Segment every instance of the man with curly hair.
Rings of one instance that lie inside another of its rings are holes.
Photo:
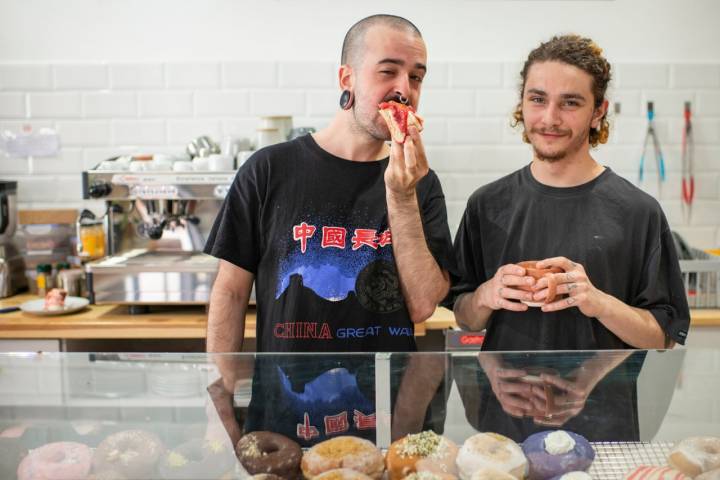
[[[487,329],[484,350],[572,350],[583,349],[668,348],[685,341],[689,324],[689,311],[670,228],[658,202],[593,158],[591,148],[607,142],[609,131],[606,92],[612,68],[594,41],[575,35],[554,37],[531,52],[521,72],[520,100],[514,115],[514,125],[522,127],[524,141],[533,147],[533,162],[518,171],[478,189],[469,200],[454,243],[463,279],[453,287],[454,312],[459,325],[468,330]],[[545,303],[551,281],[546,277],[536,281],[518,262],[539,259],[538,268],[558,267],[561,272],[553,274],[559,297]],[[541,304],[531,308],[526,303]]]

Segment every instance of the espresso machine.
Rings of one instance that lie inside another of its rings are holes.
[[[27,281],[25,275],[25,264],[15,236],[17,224],[17,207],[16,203],[17,193],[17,182],[0,180],[0,298],[8,297],[27,287]]]
[[[105,214],[100,218],[105,234],[105,256],[85,264],[90,301],[96,304],[124,304],[132,306],[176,304],[207,304],[218,267],[218,260],[202,253],[205,241],[235,175],[235,170],[215,171],[174,171],[171,164],[158,163],[149,158],[139,159],[121,157],[100,163],[93,169],[83,172],[83,195],[85,199],[105,200]],[[140,161],[147,162],[147,169],[127,168]]]

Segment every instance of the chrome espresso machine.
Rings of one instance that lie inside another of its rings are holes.
[[[218,263],[216,259],[202,253],[205,241],[224,198],[234,178],[233,163],[221,165],[222,170],[192,171],[185,160],[174,162],[156,157],[121,157],[103,162],[93,169],[83,172],[83,195],[85,199],[100,199],[105,201],[105,214],[99,220],[105,233],[104,257],[85,263],[89,297],[93,304],[125,304],[130,306],[176,304],[205,304],[209,302],[210,291],[217,272]],[[83,224],[78,226],[80,238]]]

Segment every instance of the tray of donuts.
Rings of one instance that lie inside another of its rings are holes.
[[[348,436],[337,437],[317,444],[304,452],[295,442],[278,434],[267,432],[255,432],[245,435],[236,446],[236,452],[244,471],[255,478],[269,480],[277,479],[364,480],[564,480],[615,479],[640,480],[689,479],[720,480],[720,438],[704,437],[691,438],[670,446],[661,458],[638,450],[653,449],[653,444],[632,443],[636,451],[626,457],[618,458],[616,444],[603,443],[599,451],[581,435],[567,431],[556,430],[534,433],[519,445],[507,437],[491,432],[474,434],[459,446],[447,438],[428,431],[409,435],[393,443],[384,455],[371,441]],[[654,459],[658,465],[642,465],[649,458]]]
[[[0,437],[0,478],[24,480],[57,479],[117,480],[136,479],[222,479],[291,480],[310,479],[323,480],[563,480],[616,479],[633,480],[720,480],[720,438],[696,437],[685,439],[658,455],[653,444],[626,443],[626,451],[611,443],[591,444],[580,435],[564,430],[545,431],[531,435],[520,445],[505,436],[488,432],[475,434],[459,445],[431,431],[412,434],[396,441],[384,453],[368,440],[350,436],[339,436],[319,443],[304,451],[296,442],[280,434],[269,432],[254,432],[244,435],[234,447],[229,440],[192,439],[168,449],[156,434],[138,428],[111,433],[92,448],[78,441],[53,442],[22,452]],[[644,464],[648,458],[653,464]]]

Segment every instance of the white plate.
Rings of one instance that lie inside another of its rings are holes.
[[[55,316],[68,314],[80,311],[89,305],[89,300],[85,298],[81,297],[68,296],[65,299],[64,309],[60,310],[44,310],[44,299],[31,300],[25,302],[20,305],[20,309],[24,312],[35,315],[44,316]]]

